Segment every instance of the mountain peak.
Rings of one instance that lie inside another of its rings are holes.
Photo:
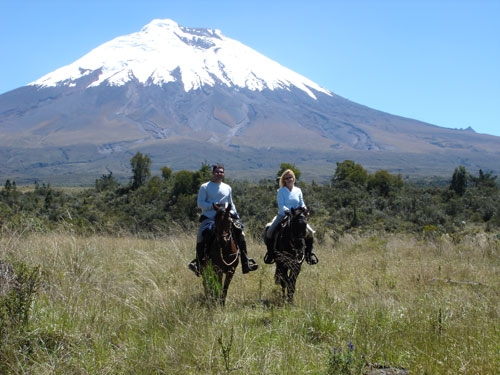
[[[179,29],[179,27],[178,23],[173,20],[169,19],[154,19],[148,24],[144,26],[141,30],[143,32],[148,32],[152,30],[166,28],[164,29],[170,30],[175,29]]]
[[[220,30],[216,29],[204,28],[190,28],[181,26],[173,20],[169,19],[154,19],[140,30],[144,33],[155,34],[161,38],[161,33],[173,33],[179,35],[180,39],[182,34],[190,34],[194,37],[217,37],[222,35]]]
[[[93,75],[94,79],[90,82],[86,81],[87,88],[101,85],[120,86],[134,80],[146,85],[162,85],[169,82],[181,81],[185,91],[196,90],[205,85],[213,86],[221,84],[231,87],[245,88],[255,91],[281,89],[293,86],[307,93],[311,98],[316,98],[315,91],[330,95],[331,93],[308,79],[296,73],[237,41],[226,37],[218,29],[200,28],[190,28],[181,26],[171,19],[155,19],[145,26],[138,32],[116,38],[96,48],[73,63],[54,71],[29,84],[42,87],[61,86],[74,86],[81,77]]]

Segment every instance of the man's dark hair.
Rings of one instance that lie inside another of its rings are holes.
[[[214,164],[212,168],[212,172],[214,172],[218,169],[226,170],[225,169],[223,164]]]

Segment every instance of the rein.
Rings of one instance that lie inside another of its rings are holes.
[[[239,248],[235,245],[237,249],[237,253],[230,253],[229,256],[234,256],[234,259],[228,263],[225,259],[223,252],[224,247],[228,245],[232,248],[234,241],[234,240],[231,228],[226,233],[216,234],[216,239],[218,243],[219,247],[220,258],[224,265],[229,267],[233,265],[238,259],[239,253],[240,253]],[[232,224],[232,222],[230,222],[230,227]]]
[[[290,229],[290,233],[289,244],[291,249],[295,250],[295,255],[299,254],[298,253],[297,249],[298,250],[295,246],[295,242],[296,238],[292,230],[292,221],[296,218],[291,216],[287,216],[281,225],[283,230],[287,227],[291,228]],[[300,264],[304,262],[305,256],[305,251],[302,251],[301,257],[297,258],[296,256],[294,260],[295,261]],[[302,216],[302,213],[298,214]]]
[[[300,264],[303,263],[303,262],[305,258],[305,252],[303,251],[300,258],[296,258],[295,260]]]

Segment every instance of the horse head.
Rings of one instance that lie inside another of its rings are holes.
[[[306,234],[307,226],[307,215],[309,211],[308,208],[302,207],[292,208],[291,211],[290,224],[291,230],[293,237],[301,239],[305,238]]]
[[[216,211],[216,214],[214,219],[215,223],[215,228],[216,234],[220,240],[224,240],[227,241],[230,235],[231,229],[232,220],[231,215],[231,208],[232,208],[231,204],[226,205],[213,203],[213,206]]]

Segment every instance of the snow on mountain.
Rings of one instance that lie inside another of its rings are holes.
[[[226,37],[219,30],[182,27],[170,19],[152,21],[139,32],[119,37],[101,45],[73,63],[58,69],[29,84],[37,86],[47,87],[65,85],[75,85],[75,80],[99,70],[98,79],[91,83],[89,87],[105,84],[120,86],[134,79],[144,84],[161,84],[176,81],[180,74],[185,91],[195,90],[204,85],[213,86],[217,83],[260,91],[264,89],[285,89],[292,86],[299,88],[316,100],[313,90],[331,95],[329,91],[311,81],[237,41]]]

